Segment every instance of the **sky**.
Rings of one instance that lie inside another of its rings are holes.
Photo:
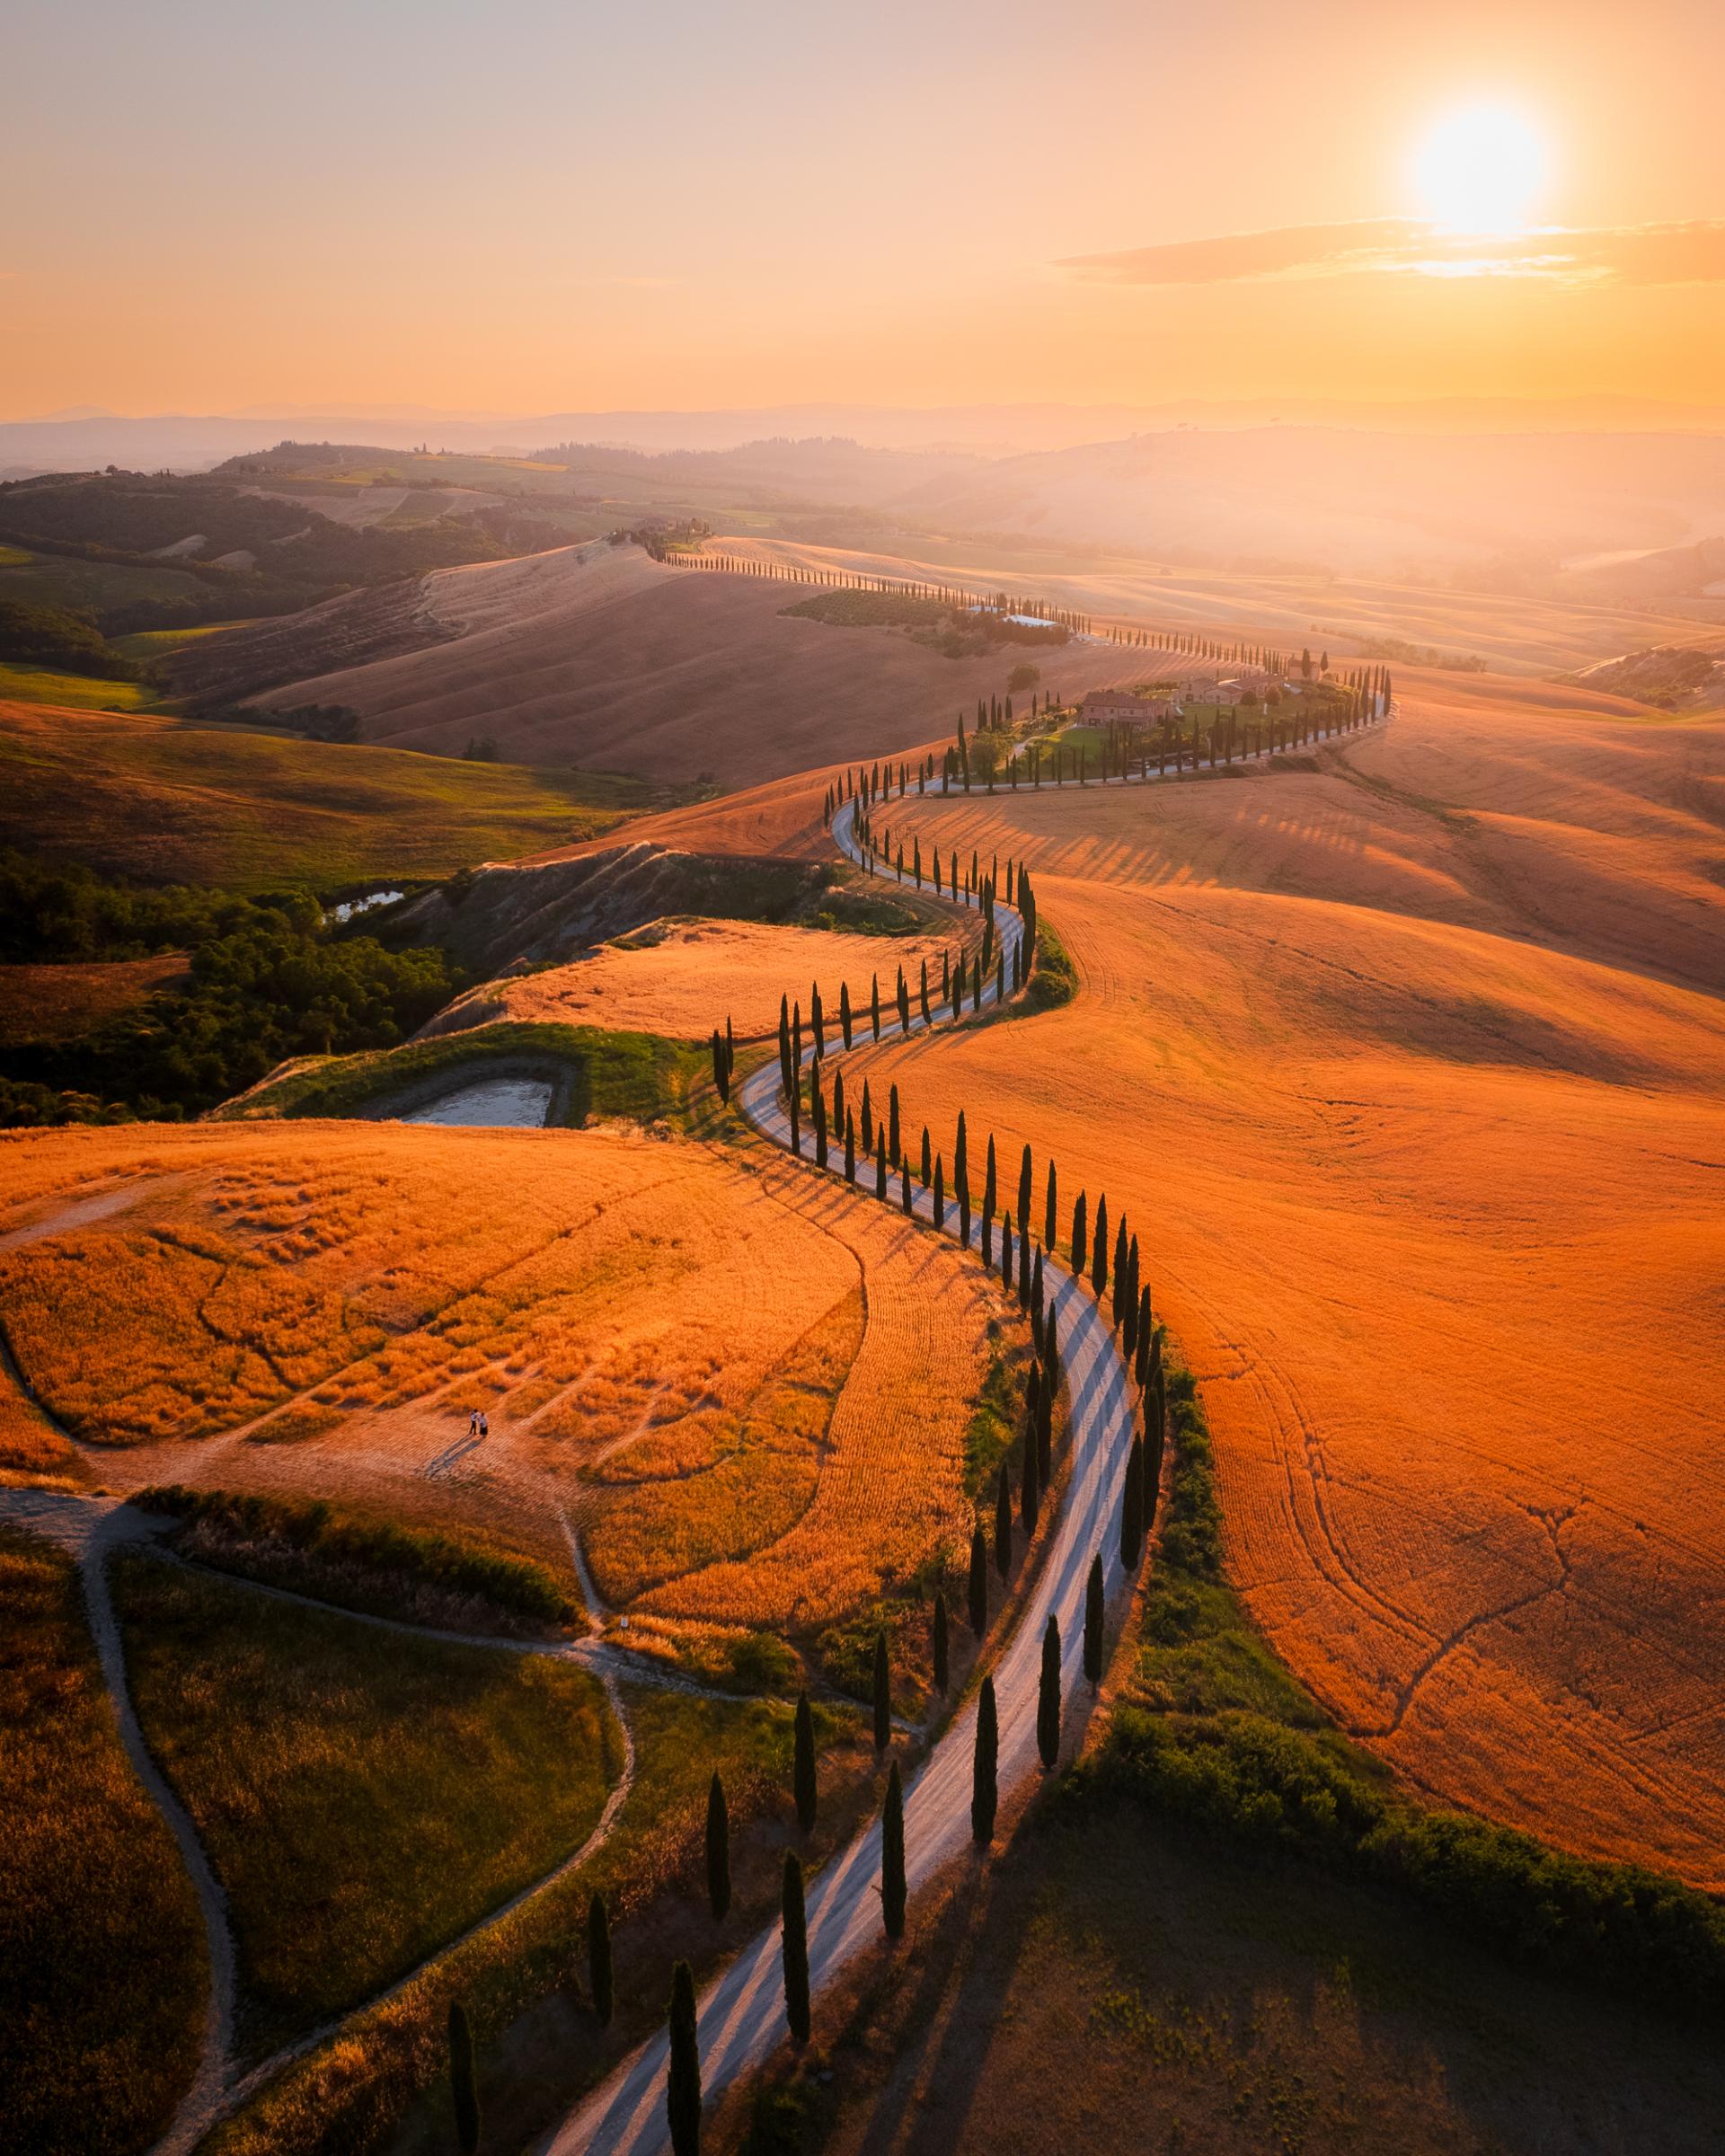
[[[0,419],[93,406],[129,413],[405,403],[498,414],[836,401],[885,404],[1157,402],[1173,399],[1625,395],[1717,404],[1725,377],[1725,159],[1717,128],[1725,15],[1716,0],[1444,0],[1443,5],[1232,0],[1211,5],[879,0],[872,5],[435,0],[10,0],[1,99],[12,180],[0,245]],[[1482,191],[1464,150],[1421,167],[1434,129],[1480,110],[1510,118],[1508,158],[1487,131]],[[1517,227],[1477,241],[1446,225],[1456,205],[1491,218],[1510,193]]]

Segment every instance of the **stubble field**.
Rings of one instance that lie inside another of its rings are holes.
[[[948,1134],[960,1107],[1013,1158],[1022,1141],[1058,1161],[1066,1218],[1080,1186],[1130,1215],[1157,1299],[1202,1381],[1217,1437],[1231,1571],[1273,1646],[1351,1730],[1438,1796],[1541,1831],[1584,1852],[1637,1855],[1719,1886],[1725,1821],[1717,1581],[1725,1555],[1725,1489],[1714,1442],[1725,1317],[1712,1287],[1725,1261],[1725,956],[1716,898],[1725,729],[1655,723],[1604,700],[1439,679],[1417,685],[1396,722],[1300,770],[1139,790],[892,803],[876,820],[930,843],[1029,858],[1042,909],[1078,963],[1078,1000],[1040,1019],[870,1052],[876,1091],[896,1077],[912,1117]]]
[[[999,1299],[975,1267],[901,1217],[748,1151],[648,1140],[630,1131],[508,1132],[305,1122],[287,1127],[41,1134],[0,1148],[0,1287],[17,1372],[111,1488],[164,1481],[341,1497],[409,1520],[463,1528],[570,1575],[572,1532],[606,1607],[679,1623],[803,1629],[828,1622],[969,1535],[964,1434],[995,1350]]]
[[[837,1039],[842,991],[847,989],[856,1024],[866,1029],[877,985],[883,1018],[891,1014],[900,968],[915,998],[924,966],[937,994],[942,959],[953,956],[964,939],[957,925],[950,937],[845,935],[772,924],[690,917],[666,921],[605,943],[574,963],[491,981],[458,998],[423,1030],[436,1036],[499,1021],[583,1024],[651,1031],[681,1039],[701,1039],[729,1019],[739,1042],[775,1036],[783,995],[800,1006],[807,1027],[812,1008],[811,988],[818,987],[827,1029]]]

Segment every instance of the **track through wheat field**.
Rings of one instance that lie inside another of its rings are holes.
[[[1138,1225],[1156,1302],[1199,1375],[1216,1436],[1231,1573],[1267,1638],[1350,1730],[1430,1792],[1591,1854],[1636,1858],[1725,1886],[1725,1493],[1716,1374],[1725,1360],[1725,726],[1667,720],[1583,692],[1438,675],[1404,682],[1394,723],[1325,748],[1309,766],[1154,787],[896,800],[877,817],[906,843],[1022,859],[1081,977],[1076,1002],[1033,1022],[870,1049],[862,1061],[878,1095],[892,1080],[937,1128],[965,1109],[973,1133],[1054,1153],[1068,1200],[1082,1185]]]
[[[1071,1473],[1034,1590],[994,1669],[999,1710],[999,1783],[1004,1798],[1033,1776],[1038,1765],[1035,1727],[1042,1638],[1050,1615],[1060,1624],[1063,1695],[1071,1698],[1081,1683],[1084,1594],[1092,1556],[1101,1556],[1107,1597],[1116,1604],[1127,1584],[1119,1551],[1118,1506],[1134,1427],[1135,1392],[1105,1312],[1057,1263],[1045,1266],[1045,1286],[1059,1338],[1069,1385]],[[781,1976],[782,1937],[776,1925],[746,1947],[697,2001],[703,2085],[709,2097],[764,2061],[788,2035]],[[969,1849],[975,1700],[964,1705],[907,1785],[905,1800],[907,1873],[912,1893]],[[665,2100],[666,2044],[662,2036],[647,2045],[574,2113],[546,2145],[552,2156],[657,2156],[669,2144]],[[809,1978],[815,1994],[880,1933],[880,1835],[878,1822],[854,1841],[809,1886],[807,1913]],[[789,1146],[792,1133],[775,1062],[759,1067],[740,1089],[740,1107],[750,1122],[776,1144]],[[1016,911],[997,901],[995,912],[1009,976],[1023,926]],[[915,1217],[956,1235],[958,1206],[950,1201],[936,1223],[931,1190],[913,1191]],[[854,835],[854,808],[847,803],[834,817],[833,838],[854,861],[866,858]],[[935,1031],[913,1018],[911,1039],[919,1047],[933,1047]],[[899,1036],[897,1018],[882,1024],[883,1042]],[[836,1180],[842,1172],[836,1156],[828,1171],[811,1170]],[[847,1052],[835,1040],[828,1058],[842,1061]]]

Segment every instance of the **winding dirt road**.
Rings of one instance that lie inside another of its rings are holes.
[[[1044,1285],[1058,1331],[1070,1393],[1071,1474],[1037,1586],[994,1671],[1000,1721],[999,1785],[1004,1798],[1039,1772],[1035,1726],[1043,1634],[1050,1614],[1061,1627],[1063,1691],[1068,1697],[1081,1681],[1084,1599],[1092,1558],[1101,1554],[1106,1594],[1114,1604],[1128,1585],[1119,1554],[1118,1499],[1135,1430],[1135,1392],[1106,1316],[1085,1290],[1045,1251]],[[703,2084],[709,2096],[765,2060],[789,2034],[783,1999],[780,1928],[761,1933],[700,1996],[698,2010]],[[656,2156],[669,2145],[665,2105],[667,2045],[662,2034],[642,2047],[543,2144],[550,2156]],[[970,1810],[976,1710],[973,1700],[956,1718],[905,1791],[907,1872],[913,1894],[971,1846]],[[858,1951],[880,1937],[880,1833],[877,1821],[835,1859],[810,1886],[806,1911],[811,1987],[817,1994]],[[789,1146],[789,1126],[774,1061],[748,1078],[739,1094],[742,1113],[771,1142]],[[1023,926],[1017,912],[997,900],[995,911],[1009,975]],[[854,808],[847,803],[834,818],[834,838],[850,859],[867,866],[854,835]],[[914,1200],[916,1216],[933,1224],[933,1195],[924,1190]],[[949,1202],[942,1228],[956,1234],[957,1206]],[[897,1019],[882,1024],[883,1040],[898,1033]],[[835,1040],[827,1061],[845,1054]]]

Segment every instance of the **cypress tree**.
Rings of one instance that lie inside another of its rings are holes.
[[[800,2047],[809,2043],[811,2025],[809,1976],[808,1957],[804,1886],[801,1862],[794,1851],[787,1850],[784,1855],[782,1903],[783,1984],[785,2010],[793,2043]]]
[[[991,1133],[987,1144],[983,1214],[986,1224],[997,1208],[997,1187],[995,1140]],[[985,1224],[985,1254],[988,1249]]]
[[[932,1025],[927,960],[925,957],[921,962],[920,974],[920,1008],[923,1023],[925,1029]]]
[[[856,1180],[856,1135],[854,1118],[847,1110],[845,1121],[845,1174],[846,1181],[854,1186]]]
[[[1030,1303],[1034,1327],[1039,1337],[1045,1303],[1045,1289],[1043,1269],[1043,1250],[1039,1245],[1036,1249],[1031,1277]]]
[[[587,1935],[589,1984],[594,2013],[602,2025],[609,2025],[614,2009],[614,1970],[608,1917],[603,1896],[596,1890],[590,1895],[588,1914]]]
[[[854,1021],[847,983],[841,983],[840,994],[840,1019],[841,1035],[846,1050],[852,1049],[853,1044]]]
[[[1037,1527],[1039,1505],[1039,1484],[1038,1450],[1034,1432],[1027,1432],[1022,1454],[1021,1514],[1027,1541],[1034,1535]]]
[[[1012,1555],[1013,1509],[1011,1490],[1006,1462],[1002,1462],[997,1478],[995,1532],[995,1558],[996,1568],[1004,1581],[1009,1577]]]
[[[1045,1490],[1052,1478],[1052,1412],[1058,1381],[1051,1370],[1040,1389],[1036,1408],[1035,1436],[1039,1480]]]
[[[812,1102],[815,1145],[816,1164],[824,1170],[828,1165],[828,1134],[825,1096],[817,1078],[812,1092]]]
[[[934,1162],[933,1181],[933,1216],[935,1226],[943,1229],[944,1225],[945,1202],[943,1182],[943,1163],[941,1156],[936,1155]]]
[[[888,1144],[889,1160],[896,1166],[899,1162],[901,1155],[900,1120],[900,1105],[898,1087],[895,1082],[890,1087]]]
[[[1004,1216],[1001,1223],[1002,1250],[1001,1259],[1001,1272],[1003,1282],[1010,1290],[1013,1277],[1013,1248],[1012,1225],[1010,1216]]]
[[[1086,1233],[1086,1195],[1081,1190],[1074,1205],[1071,1242],[1071,1271],[1075,1277],[1082,1277],[1084,1271],[1088,1247]]]
[[[818,1811],[818,1783],[811,1707],[806,1691],[800,1692],[794,1716],[793,1762],[793,1799],[800,1828],[805,1835],[813,1831]]]
[[[1017,1295],[1021,1308],[1028,1309],[1031,1305],[1031,1244],[1021,1225],[1021,1234],[1018,1246]]]
[[[824,1021],[823,1006],[818,983],[811,983],[811,1028],[818,1056],[825,1056]]]
[[[970,1530],[970,1579],[968,1586],[970,1597],[970,1629],[979,1639],[987,1628],[987,1535],[984,1535],[980,1519]]]
[[[1137,1283],[1138,1253],[1137,1238],[1133,1237],[1128,1255],[1128,1264],[1121,1281],[1118,1285],[1121,1305],[1122,1355],[1130,1363],[1134,1359],[1137,1344],[1139,1300]]]
[[[1045,1630],[1041,1658],[1037,1720],[1038,1748],[1045,1772],[1052,1769],[1057,1763],[1062,1714],[1061,1690],[1061,1641],[1057,1619],[1050,1613]]]
[[[1092,1247],[1091,1277],[1093,1292],[1099,1301],[1107,1284],[1109,1251],[1107,1234],[1107,1209],[1106,1196],[1099,1196]]]
[[[911,1163],[907,1152],[900,1167],[901,1205],[903,1213],[908,1217],[914,1215],[914,1197]]]
[[[1144,1451],[1141,1438],[1135,1437],[1128,1457],[1124,1482],[1120,1519],[1120,1548],[1123,1566],[1128,1575],[1137,1571],[1142,1554],[1144,1536]]]
[[[667,2108],[673,2156],[699,2156],[702,2100],[697,2017],[693,1975],[687,1962],[680,1959],[674,1965],[668,2013],[668,2049]]]
[[[1028,1226],[1031,1197],[1032,1165],[1031,1147],[1027,1141],[1022,1150],[1018,1191],[1017,1214],[1018,1229],[1022,1239],[1028,1237]]]
[[[1127,1284],[1128,1241],[1126,1219],[1123,1214],[1116,1233],[1114,1252],[1112,1313],[1115,1324],[1119,1324],[1123,1314],[1122,1301]]]
[[[882,1911],[884,1930],[889,1940],[901,1939],[905,1928],[907,1891],[905,1848],[903,1790],[898,1763],[895,1758],[890,1767],[882,1817]]]
[[[880,1021],[879,980],[877,973],[871,979],[871,1012],[873,1038],[877,1044],[880,1037]]]
[[[1099,1688],[1103,1667],[1105,1610],[1103,1566],[1099,1551],[1092,1559],[1086,1586],[1084,1639],[1084,1672],[1094,1692]]]
[[[779,1049],[782,1085],[788,1097],[795,1089],[795,1078],[792,1063],[788,997],[782,995],[779,1022]]]
[[[706,1820],[705,1850],[707,1879],[710,1905],[714,1921],[721,1923],[729,1911],[731,1895],[730,1857],[730,1830],[728,1812],[721,1775],[715,1770],[710,1783]]]
[[[927,1127],[924,1126],[922,1131],[920,1180],[925,1188],[932,1183],[932,1153],[930,1136]]]
[[[877,1752],[884,1751],[891,1741],[890,1671],[886,1631],[881,1628],[877,1630],[873,1651],[872,1686],[873,1739]]]
[[[910,1011],[908,988],[902,965],[898,968],[897,994],[897,1003],[900,1025],[901,1037],[907,1037],[910,1030]]]
[[[981,1524],[978,1521],[973,1527],[968,1585],[969,1620],[973,1634],[979,1639],[987,1628],[987,1595],[986,1576],[987,1556],[986,1539]]]
[[[713,1082],[723,1104],[729,1105],[729,1074],[726,1068],[723,1040],[716,1025],[711,1035],[711,1051]]]
[[[887,1188],[887,1160],[885,1133],[883,1128],[877,1130],[876,1174],[876,1195],[878,1199],[885,1201]]]
[[[1050,1160],[1048,1170],[1045,1208],[1044,1243],[1049,1250],[1057,1250],[1058,1242],[1058,1215],[1056,1164]]]
[[[1140,1291],[1133,1373],[1141,1389],[1148,1383],[1153,1333],[1151,1292],[1147,1285]]]
[[[457,2143],[463,2156],[474,2156],[480,2143],[481,2120],[477,2090],[474,2050],[469,2020],[461,2001],[452,2001],[447,2014],[452,2094]]]
[[[871,1154],[874,1149],[874,1130],[870,1083],[865,1075],[863,1089],[861,1119],[862,1148],[864,1153]]]
[[[973,1769],[973,1791],[971,1813],[973,1838],[978,1845],[985,1848],[992,1842],[997,1809],[998,1721],[993,1676],[984,1677],[978,1699]]]

